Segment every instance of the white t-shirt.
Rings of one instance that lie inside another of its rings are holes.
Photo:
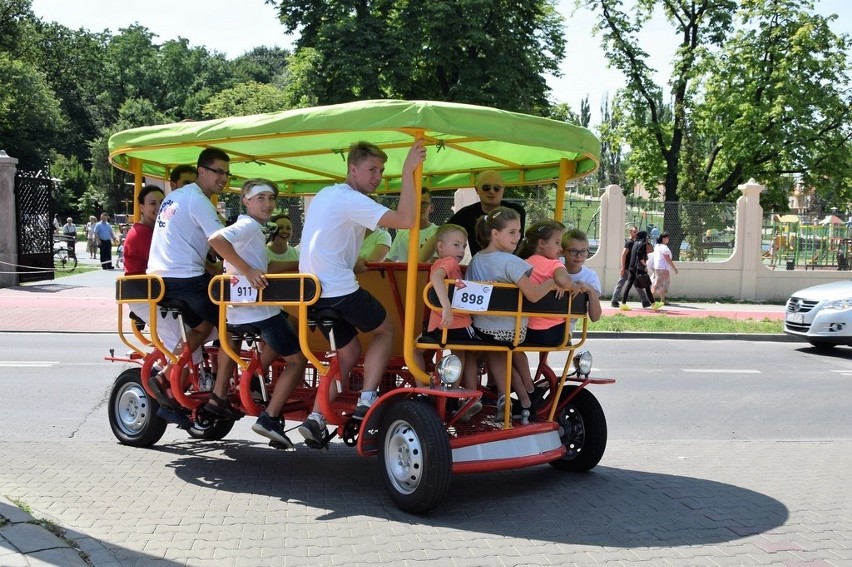
[[[241,214],[233,224],[220,229],[211,238],[218,235],[223,237],[232,245],[239,256],[252,267],[266,272],[268,265],[265,237],[262,231],[262,225],[249,215]],[[227,319],[229,323],[242,324],[265,320],[279,313],[281,308],[273,306],[250,306],[228,306]],[[225,260],[224,265],[224,273],[232,275],[241,275],[241,271]]]
[[[344,183],[323,188],[312,200],[307,210],[304,228],[302,233],[299,272],[312,273],[321,281],[321,297],[339,297],[355,292],[359,287],[353,271],[367,227],[375,231],[380,219],[389,209]]]
[[[388,254],[386,260],[392,262],[407,262],[408,258],[408,251],[410,239],[410,229],[399,229],[396,234]],[[419,244],[421,248],[426,240],[435,234],[440,226],[430,223],[427,227],[420,230],[419,237]],[[432,255],[432,260],[438,256],[436,252]]]
[[[646,261],[646,270],[650,272],[654,271],[656,264],[656,250],[648,254]]]
[[[575,284],[583,284],[594,289],[599,296],[601,293],[601,284],[598,275],[592,270],[586,266],[582,266],[580,272],[573,274],[569,274]],[[571,330],[573,331],[576,325],[577,320],[571,319]]]
[[[670,267],[669,263],[662,257],[665,256],[671,260],[672,254],[669,248],[666,244],[657,244],[654,251],[655,261],[654,269],[659,270],[664,270],[668,271]]]
[[[198,185],[193,183],[171,192],[162,203],[156,219],[148,263],[147,273],[174,278],[187,278],[201,276],[205,270],[205,260],[209,247],[208,238],[223,226],[214,206]]]

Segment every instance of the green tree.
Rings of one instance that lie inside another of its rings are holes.
[[[203,108],[204,118],[218,118],[232,116],[241,116],[279,111],[287,108],[287,94],[277,86],[250,81],[238,84],[233,87],[221,91],[210,98]]]
[[[694,120],[701,157],[693,177],[700,192],[715,200],[730,196],[740,184],[753,177],[770,187],[789,188],[789,176],[800,176],[805,186],[816,186],[824,198],[832,194],[849,174],[848,164],[849,142],[852,137],[852,93],[850,86],[848,50],[852,47],[847,37],[839,37],[829,29],[832,19],[812,13],[812,4],[788,0],[746,1],[739,15],[742,28],[735,33],[715,61],[701,85],[704,96],[696,111]],[[838,203],[829,199],[829,206]]]
[[[849,39],[832,34],[828,19],[814,13],[812,2],[785,0],[679,0],[660,3],[653,0],[636,0],[632,15],[622,9],[620,0],[581,0],[598,15],[597,29],[601,32],[610,62],[624,73],[628,81],[616,99],[617,111],[624,117],[618,132],[631,150],[629,175],[651,188],[662,182],[667,203],[683,199],[721,200],[733,195],[736,187],[752,176],[767,184],[786,183],[780,176],[793,173],[809,178],[843,178],[840,169],[850,136]],[[637,38],[640,31],[656,10],[661,10],[679,40],[667,93],[651,79],[652,70]]]
[[[57,145],[66,123],[60,109],[60,103],[50,88],[44,75],[30,65],[12,58],[6,53],[0,53],[0,149],[6,150],[9,155],[18,158],[21,169],[39,169],[47,162],[51,148]]]
[[[99,133],[95,117],[104,112],[98,112],[94,104],[97,97],[106,87],[102,67],[106,54],[107,35],[93,34],[83,30],[71,30],[58,24],[38,22],[34,27],[33,41],[39,48],[32,50],[32,61],[45,75],[47,80],[60,102],[61,111],[68,121],[68,127],[55,148],[57,152],[66,156],[75,156],[81,162],[89,160],[88,142]]]
[[[285,71],[290,52],[284,48],[259,46],[238,57],[232,61],[232,70],[234,78],[237,82],[252,82],[268,84],[273,82]]]
[[[565,43],[562,21],[552,0],[459,0],[452,2],[409,2],[401,0],[335,0],[324,2],[313,0],[284,0],[277,2],[282,22],[288,32],[300,31],[297,48],[313,48],[321,57],[316,67],[320,81],[314,91],[320,103],[333,103],[372,98],[430,99],[478,104],[546,116],[550,105],[544,73],[559,74],[558,63],[564,55]]]

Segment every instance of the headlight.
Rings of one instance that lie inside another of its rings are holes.
[[[846,298],[842,299],[836,300],[830,302],[825,305],[824,309],[832,309],[839,310],[848,309],[852,308],[852,298]]]
[[[576,353],[573,360],[575,368],[580,376],[587,376],[590,374],[592,367],[592,356],[590,351],[585,350],[578,353]]]
[[[436,365],[436,371],[442,383],[448,386],[457,382],[461,376],[462,370],[462,364],[460,360],[457,356],[451,354],[442,358]]]

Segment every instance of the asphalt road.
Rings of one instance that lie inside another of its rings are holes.
[[[224,442],[202,443],[172,428],[152,450],[127,448],[114,441],[106,417],[106,397],[120,366],[100,360],[116,340],[105,335],[3,334],[0,346],[0,494],[31,506],[35,514],[69,529],[69,538],[84,542],[95,567],[134,565],[288,566],[299,565],[431,566],[624,565],[641,561],[648,565],[852,565],[852,488],[847,480],[852,461],[852,418],[847,410],[852,390],[852,348],[826,357],[799,343],[727,341],[594,340],[589,343],[596,357],[594,376],[616,378],[617,384],[592,387],[607,415],[610,441],[602,461],[589,475],[562,474],[547,466],[497,473],[455,476],[445,503],[427,516],[410,516],[393,507],[381,484],[375,459],[366,459],[337,442],[326,452],[311,451],[299,444],[294,452],[274,451],[249,429],[252,420],[243,419]]]
[[[610,439],[852,439],[852,412],[848,411],[848,400],[852,399],[852,349],[839,348],[830,354],[820,354],[803,343],[777,342],[617,339],[596,339],[586,343],[595,357],[593,377],[616,378],[615,385],[591,386],[607,416]],[[126,349],[113,336],[77,334],[4,334],[0,350],[0,426],[4,439],[41,440],[51,437],[111,441],[105,406],[112,382],[125,365],[103,361],[110,348],[121,354]],[[259,439],[249,431],[251,420],[243,419],[228,438]],[[551,364],[559,371],[565,356],[551,356]]]

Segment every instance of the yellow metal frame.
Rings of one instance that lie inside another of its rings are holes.
[[[514,312],[506,309],[478,311],[453,308],[454,313],[474,315],[486,315],[513,318],[515,323],[514,338],[511,347],[485,342],[467,343],[463,344],[447,342],[447,329],[443,329],[441,335],[441,349],[464,350],[481,352],[494,351],[506,353],[506,363],[505,392],[511,392],[512,352],[547,352],[568,350],[569,354],[558,385],[555,399],[559,398],[572,363],[573,352],[586,342],[588,326],[588,314],[572,314],[573,294],[569,295],[567,313],[561,314],[524,310],[524,295],[515,284],[486,282],[495,288],[517,289],[517,308]],[[562,343],[553,347],[535,346],[523,346],[519,341],[522,318],[545,317],[565,322],[565,332]],[[431,302],[428,291],[434,286],[429,281],[423,291],[423,299],[427,307],[435,311],[440,311],[442,307]],[[572,342],[571,321],[581,321],[579,341]],[[511,423],[510,416],[511,407],[507,403],[504,409],[504,429],[508,429]],[[416,343],[414,347],[424,349],[435,349],[435,343]],[[554,403],[548,420],[553,419],[556,407]],[[456,281],[448,279],[444,283],[448,287]]]
[[[221,349],[244,370],[248,367],[248,363],[232,348],[227,326],[227,313],[228,307],[237,308],[255,306],[284,307],[298,308],[298,324],[299,340],[303,354],[322,376],[328,371],[327,365],[321,361],[307,348],[308,342],[307,309],[319,299],[321,290],[319,280],[312,274],[278,273],[265,274],[270,286],[274,286],[276,281],[291,280],[296,280],[300,282],[298,296],[291,299],[281,300],[271,300],[264,297],[264,290],[258,290],[258,300],[250,303],[224,300],[226,287],[230,286],[231,276],[225,275],[215,276],[209,284],[208,291],[211,301],[218,306],[219,323],[217,326]],[[306,281],[311,281],[315,287],[313,293],[309,298],[306,288]]]

